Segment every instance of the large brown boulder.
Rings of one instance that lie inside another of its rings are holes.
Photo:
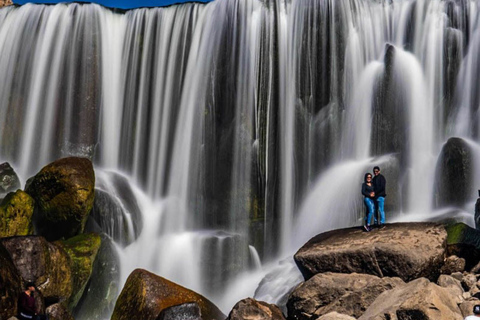
[[[191,302],[186,303],[166,308],[161,311],[159,316],[158,316],[157,320],[202,320],[200,308],[197,303]]]
[[[20,292],[22,291],[23,285],[21,278],[8,252],[0,242],[0,319],[7,319],[10,317],[15,315],[17,311],[17,302]]]
[[[409,281],[421,277],[426,277],[433,280],[437,278],[444,260],[445,246],[447,235],[444,225],[433,223],[400,223],[396,224],[388,224],[385,228],[366,233],[359,228],[340,229],[320,234],[310,240],[295,254],[294,259],[306,280],[316,274],[326,272],[347,273],[362,273],[375,275],[381,277],[399,277],[405,281]]]
[[[34,209],[34,199],[22,190],[17,190],[15,193],[11,192],[4,198],[0,204],[0,237],[24,236],[33,234],[33,230],[32,217]]]
[[[93,265],[101,244],[101,239],[98,234],[90,233],[88,234],[83,234],[66,240],[55,242],[55,244],[63,249],[68,255],[70,259],[70,265],[72,276],[72,295],[69,300],[72,309],[78,302],[83,293],[92,273]]]
[[[70,258],[66,252],[60,247],[46,241],[43,237],[35,236],[28,236],[24,237],[16,237],[0,239],[0,243],[6,248],[16,268],[19,272],[24,283],[30,281],[34,282],[44,297],[50,301],[59,301],[68,299],[72,294],[72,274],[70,264]]]
[[[40,172],[27,182],[26,191],[29,194],[35,199],[35,204],[34,223],[37,234],[44,236],[47,240],[52,241],[63,238],[67,239],[83,232],[89,214],[93,206],[94,198],[95,175],[91,161],[85,158],[70,157],[58,160],[44,167]]]
[[[201,308],[202,319],[207,320],[222,320],[226,318],[218,308],[211,302],[201,295],[147,271],[140,269],[136,269],[130,274],[122,291],[117,300],[111,320],[128,320],[133,319],[152,320],[156,320],[162,310],[169,307],[189,302],[196,302]]]
[[[241,320],[245,319],[254,320],[284,320],[285,318],[279,307],[275,305],[269,304],[265,302],[256,300],[251,298],[247,298],[240,301],[234,306],[229,315],[227,319],[230,320]]]
[[[289,319],[314,319],[334,311],[343,314],[355,317],[360,317],[375,299],[383,292],[405,284],[400,278],[380,278],[375,276],[364,274],[350,274],[324,273],[316,275],[300,285],[292,292],[287,303],[288,313]]]
[[[455,301],[455,297],[451,295],[447,289],[440,287],[424,278],[420,278],[407,284],[385,292],[378,297],[358,320],[385,320],[389,319],[408,320],[414,319],[431,320],[463,320],[461,312]]]

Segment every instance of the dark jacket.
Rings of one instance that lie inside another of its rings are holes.
[[[362,186],[362,193],[365,197],[373,199],[375,197],[371,197],[370,194],[372,192],[374,192],[373,184],[372,182],[372,186],[368,186],[367,183],[363,183]]]
[[[35,298],[33,297],[33,293],[29,296],[24,292],[22,292],[19,298],[18,305],[18,311],[24,314],[32,316],[36,314],[35,307]]]
[[[374,190],[375,194],[375,198],[382,197],[386,197],[386,191],[385,193],[386,187],[386,181],[385,177],[381,174],[377,174],[379,175],[373,177],[372,183]]]

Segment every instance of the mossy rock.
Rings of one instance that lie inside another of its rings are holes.
[[[47,240],[52,241],[63,238],[67,239],[82,233],[91,210],[93,206],[94,198],[95,175],[91,161],[85,158],[70,157],[58,160],[44,167],[40,172],[27,182],[26,192],[34,198],[35,202],[34,223],[37,234],[44,236]]]
[[[216,320],[225,319],[226,317],[215,305],[203,296],[154,274],[142,269],[136,269],[130,274],[122,291],[117,300],[111,320],[128,320],[133,319],[152,320],[156,320],[161,311],[169,307],[189,302],[196,302],[200,307],[203,320]]]
[[[112,240],[105,234],[101,234],[101,245],[94,263],[92,274],[82,297],[74,310],[74,315],[77,319],[100,320],[106,319],[112,314],[120,288],[120,259],[118,255],[116,247]]]
[[[22,237],[13,237],[0,239],[0,243],[5,247],[21,277],[23,282],[29,281],[34,282],[46,301],[64,301],[69,299],[72,294],[72,275],[70,258],[62,248],[54,244],[47,242],[43,237],[35,236],[26,236]]]
[[[0,204],[0,237],[22,236],[31,235],[33,234],[32,216],[34,211],[34,199],[22,190],[17,190],[16,192],[12,192],[7,195]]]
[[[8,319],[16,314],[17,310],[17,300],[22,288],[22,283],[21,278],[11,258],[9,253],[1,243],[0,245],[0,319]]]
[[[59,241],[55,242],[55,244],[62,248],[67,253],[70,258],[71,264],[73,292],[69,302],[69,307],[72,309],[78,302],[82,295],[90,277],[91,276],[94,262],[101,245],[101,239],[98,234],[90,233],[76,236],[67,240]]]
[[[69,311],[67,306],[63,303],[55,303],[46,308],[46,314],[47,316],[48,314],[49,320],[74,320],[74,318]]]
[[[455,255],[461,258],[464,258],[466,262],[466,270],[470,269],[477,264],[480,260],[480,231],[470,227],[463,223],[457,223],[446,226],[447,234],[448,232],[447,241],[447,255]]]

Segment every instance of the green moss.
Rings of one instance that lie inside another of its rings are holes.
[[[70,300],[70,308],[73,308],[78,302],[82,295],[86,285],[92,273],[93,264],[101,245],[101,238],[98,234],[90,233],[88,234],[82,234],[66,240],[57,242],[67,253],[71,260],[71,266],[73,281],[73,292],[72,297]]]
[[[448,225],[446,226],[447,234],[447,245],[458,243],[461,243],[464,238],[466,233],[467,233],[469,227],[463,223],[455,223],[457,224]]]
[[[33,234],[32,218],[34,207],[34,199],[22,190],[17,190],[16,193],[12,192],[7,195],[0,204],[0,237],[21,236],[29,235]]]

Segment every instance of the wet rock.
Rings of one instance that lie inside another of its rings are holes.
[[[421,277],[426,277],[436,281],[444,259],[445,243],[447,233],[443,225],[432,223],[401,223],[397,224],[389,224],[384,228],[367,234],[358,228],[340,229],[320,234],[310,240],[295,254],[294,259],[306,280],[318,273],[330,272],[343,273],[362,273],[375,275],[381,277],[399,277],[405,281],[409,281]]]
[[[95,192],[95,197],[94,206],[89,218],[89,222],[88,222],[85,230],[97,232],[103,232],[107,234],[117,243],[123,246],[126,246],[132,243],[138,236],[133,227],[136,224],[128,212],[126,212],[120,201],[114,196],[102,190],[96,189]],[[90,220],[92,220],[95,225],[93,228],[91,225]]]
[[[347,315],[355,317],[360,317],[375,299],[383,292],[405,284],[400,278],[380,278],[375,276],[364,274],[355,274],[322,273],[316,275],[297,287],[291,294],[287,303],[288,315],[289,319],[314,319],[334,311]]]
[[[466,260],[465,270],[469,270],[476,266],[480,259],[480,231],[472,228],[463,223],[459,223],[445,227],[448,233],[447,244],[447,255],[455,255]]]
[[[67,239],[83,232],[88,216],[93,206],[94,194],[95,177],[91,161],[85,158],[79,158],[71,157],[58,160],[46,166],[26,184],[26,192],[34,198],[35,202],[34,224],[37,234],[44,236],[47,240],[52,241],[63,238]]]
[[[128,245],[137,239],[143,228],[143,217],[132,189],[126,177],[114,172],[107,172],[105,176],[100,174],[97,189],[95,189],[95,199],[91,217],[100,228],[101,232],[108,234],[114,241],[124,246]]]
[[[9,193],[2,201],[0,205],[0,237],[24,236],[33,234],[32,216],[34,211],[34,199],[22,190],[17,190],[19,191]]]
[[[406,320],[410,319],[439,320],[463,320],[460,310],[455,302],[455,298],[450,294],[448,290],[430,282],[424,278],[419,278],[403,286],[382,293],[372,304],[358,320],[382,320],[391,319]]]
[[[240,301],[234,306],[227,319],[228,320],[241,320],[245,319],[258,320],[269,320],[267,319],[276,320],[284,320],[285,318],[279,307],[275,305],[269,304],[265,302],[256,300],[251,298],[247,298]]]
[[[480,198],[478,198],[475,204],[474,219],[475,223],[475,227],[476,229],[480,229]]]
[[[443,274],[451,274],[457,272],[463,272],[465,269],[465,263],[466,265],[465,259],[457,257],[458,256],[453,255],[446,258],[443,266],[442,267],[440,272]]]
[[[16,315],[17,309],[17,301],[23,287],[20,275],[17,270],[8,252],[0,242],[0,319],[7,319],[12,316]]]
[[[89,234],[84,234],[65,240],[56,242],[55,244],[62,248],[67,253],[69,257],[72,279],[73,290],[72,295],[69,300],[69,308],[73,308],[78,302],[83,293],[89,279],[92,273],[93,266],[96,256],[101,244],[101,239],[99,235],[91,233]]]
[[[67,307],[63,304],[59,303],[55,303],[46,308],[46,315],[50,316],[49,317],[49,320],[74,320],[74,318],[70,313]]]
[[[8,162],[7,162],[0,164],[0,195],[15,191],[21,187],[20,181],[16,173],[13,168],[12,168]],[[0,8],[1,6],[1,0],[0,1]]]
[[[186,303],[175,306],[169,307],[161,311],[159,316],[156,320],[202,320],[201,316],[201,312],[200,308],[197,303]]]
[[[462,139],[458,138],[450,138],[442,148],[436,167],[435,182],[436,189],[435,192],[435,202],[437,207],[452,206],[460,207],[470,200],[472,187],[471,177],[473,177],[473,166],[471,150],[470,146]]]
[[[189,302],[196,302],[200,307],[203,320],[222,320],[226,318],[218,308],[211,302],[204,297],[192,291],[142,269],[136,269],[130,274],[122,291],[116,302],[113,314],[111,320],[128,320],[133,319],[152,320],[156,320],[162,310],[169,307]]]
[[[110,238],[103,233],[101,236],[101,245],[93,265],[93,270],[89,281],[82,297],[77,305],[74,313],[76,319],[101,320],[107,319],[112,314],[117,296],[118,296],[120,283],[120,261],[115,246]]]
[[[49,301],[59,301],[69,299],[72,294],[72,272],[70,268],[70,258],[63,249],[46,241],[43,237],[35,236],[28,236],[24,237],[1,238],[0,241],[9,253],[15,266],[19,273],[24,283],[29,281],[34,282],[36,286],[41,292],[44,298]]]

